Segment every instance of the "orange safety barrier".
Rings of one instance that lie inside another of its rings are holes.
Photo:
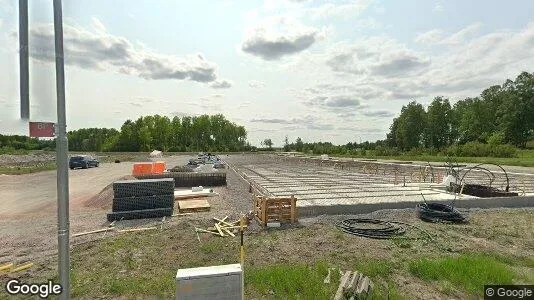
[[[132,175],[151,174],[153,170],[153,163],[151,162],[146,162],[142,163],[134,163],[133,168]]]
[[[157,161],[153,163],[153,166],[152,173],[156,174],[160,174],[164,172],[166,168],[166,165],[164,161]]]

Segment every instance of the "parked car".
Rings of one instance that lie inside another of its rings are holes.
[[[75,155],[77,156],[72,156],[69,161],[69,165],[70,169],[79,168],[88,169],[86,168],[93,167],[98,167],[100,163],[96,159],[89,155]]]

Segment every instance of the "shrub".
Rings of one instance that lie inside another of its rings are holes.
[[[406,154],[410,156],[419,156],[423,154],[424,150],[422,147],[415,147],[411,149],[410,149]]]
[[[494,132],[487,140],[487,142],[488,144],[493,146],[502,145],[504,140],[504,134],[501,132]]]
[[[375,155],[380,156],[395,156],[399,155],[399,152],[397,148],[393,148],[381,146],[377,146],[375,150]]]
[[[503,145],[499,145],[493,146],[490,149],[491,156],[496,157],[501,157],[506,158],[513,157],[517,157],[517,150],[514,146],[507,144]]]
[[[469,142],[463,145],[454,145],[447,148],[444,152],[447,156],[470,157],[495,157],[508,158],[517,156],[517,149],[511,145],[485,144],[478,142]]]

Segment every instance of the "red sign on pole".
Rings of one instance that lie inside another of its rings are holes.
[[[30,137],[54,137],[55,135],[55,124],[52,122],[29,122],[29,129]]]

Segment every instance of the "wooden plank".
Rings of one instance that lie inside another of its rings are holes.
[[[10,272],[12,273],[24,270],[29,268],[33,266],[34,264],[30,262],[31,263],[27,263],[23,265],[19,266],[15,268],[12,268]]]
[[[216,228],[220,235],[221,236],[225,237],[223,236],[225,236],[221,229],[219,224],[215,224],[215,228]]]
[[[157,227],[146,227],[144,228],[140,228],[126,229],[117,231],[120,233],[133,232],[141,231],[152,230],[157,229]]]
[[[210,205],[207,200],[201,199],[197,200],[180,200],[178,201],[179,211],[182,212],[188,212],[205,211],[210,209]]]
[[[263,226],[266,226],[267,224],[267,219],[266,212],[267,214],[266,205],[266,201],[262,201],[261,203],[262,207],[262,222]]]
[[[354,294],[358,286],[362,279],[363,275],[363,274],[357,271],[354,271],[353,274],[349,287],[348,285],[344,291],[346,297],[354,296]]]
[[[176,213],[178,214],[174,214],[170,217],[175,217],[184,216],[193,215],[193,213]]]
[[[221,227],[219,228],[227,234],[233,237],[235,237],[235,236],[230,230],[225,227]]]
[[[334,300],[342,300],[344,299],[343,290],[344,292],[344,287],[350,279],[351,277],[351,273],[350,271],[346,271],[342,276],[340,279],[340,283],[338,287],[338,289],[334,297]]]
[[[218,195],[218,193],[210,192],[210,189],[204,189],[203,191],[193,192],[190,190],[178,190],[174,191],[174,196],[175,200],[181,200],[198,198],[205,197],[209,197]]]
[[[0,271],[12,269],[14,265],[13,263],[8,263],[0,266]]]
[[[365,294],[367,293],[369,285],[370,279],[366,276],[360,280],[358,285],[356,289],[355,290],[356,295],[358,295],[360,299],[360,296],[360,295]]]
[[[296,222],[296,200],[294,196],[292,194],[291,199],[291,209],[290,207],[291,213],[291,222],[294,223]]]
[[[217,224],[223,224],[227,226],[235,226],[231,223],[229,223],[224,220],[226,219],[221,219],[223,220],[214,217],[213,219],[219,223]],[[226,216],[225,218],[227,218]]]
[[[115,229],[114,227],[110,227],[102,229],[101,229],[85,232],[77,233],[72,235],[72,237],[75,237],[87,235],[97,233],[111,231]]]
[[[221,235],[217,232],[215,232],[207,230],[200,228],[196,228],[194,229],[198,232],[209,233],[220,236]]]
[[[221,229],[223,228],[226,229],[239,229],[242,227],[238,226],[222,226]],[[216,231],[215,230],[217,229],[214,227],[209,227],[208,230]],[[243,228],[247,228],[247,225],[244,225]]]

